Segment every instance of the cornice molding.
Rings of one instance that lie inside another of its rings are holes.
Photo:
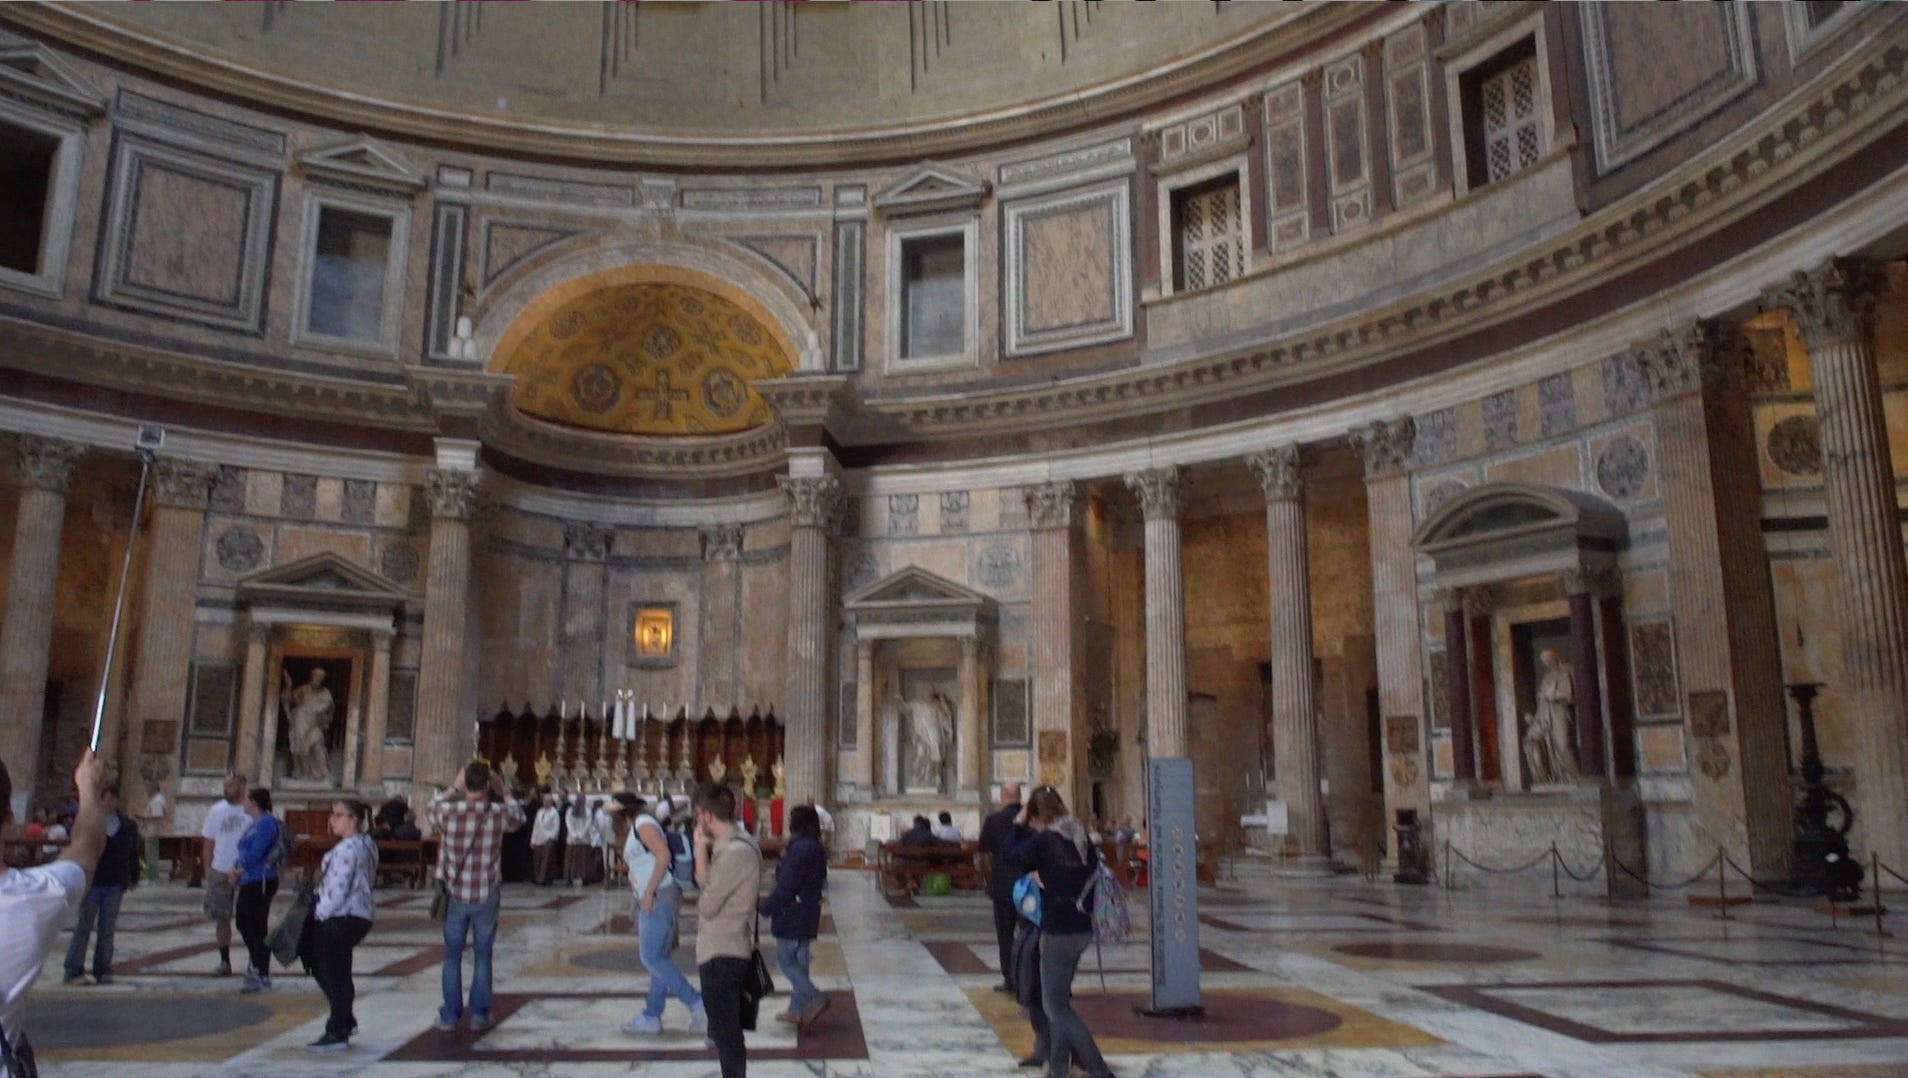
[[[550,467],[573,470],[585,465],[592,474],[652,479],[717,478],[751,474],[780,469],[786,461],[787,435],[782,424],[772,423],[734,434],[688,438],[610,434],[568,427],[530,417],[501,402],[490,413],[483,428],[483,443],[517,458]]]

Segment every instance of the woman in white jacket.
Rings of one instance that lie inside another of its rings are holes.
[[[307,1047],[314,1052],[345,1051],[357,1024],[353,1012],[355,989],[352,976],[352,953],[370,931],[375,912],[372,890],[379,860],[377,845],[368,833],[371,815],[369,805],[356,799],[334,802],[329,820],[330,833],[340,841],[323,857],[314,922],[313,959],[314,975],[331,1008],[324,1035]]]
[[[552,879],[558,852],[557,842],[562,829],[562,814],[546,790],[541,796],[541,807],[537,812],[533,826],[531,841],[534,859],[533,876],[534,882],[540,885],[547,885]]]

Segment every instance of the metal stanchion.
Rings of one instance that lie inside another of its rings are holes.
[[[1555,841],[1550,844],[1551,863],[1553,890],[1553,900],[1562,899],[1559,877],[1559,868],[1560,858]]]
[[[1453,890],[1452,882],[1451,845],[1448,839],[1444,843],[1445,859],[1444,884],[1446,890]]]
[[[1881,885],[1882,881],[1881,870],[1878,853],[1871,851],[1871,865],[1872,897],[1878,945],[1880,950],[1882,939],[1890,938],[1891,934],[1886,932],[1883,926],[1884,910]]]
[[[1718,918],[1724,922],[1735,919],[1728,912],[1728,898],[1726,890],[1726,878],[1728,863],[1726,852],[1723,847],[1719,846],[1717,858],[1718,878]]]

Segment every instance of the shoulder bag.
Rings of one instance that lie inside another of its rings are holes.
[[[748,968],[744,975],[741,991],[741,1027],[745,1030],[756,1031],[761,1001],[774,992],[775,986],[760,947],[760,914],[758,909],[754,917],[753,943]]]
[[[451,898],[449,883],[445,877],[444,868],[440,864],[435,890],[429,912],[430,919],[434,922],[441,923],[446,919]],[[454,863],[456,871],[460,874],[468,869],[466,862],[474,846],[477,837],[474,832],[467,841],[462,856]]]

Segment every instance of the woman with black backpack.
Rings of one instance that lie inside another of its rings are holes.
[[[1083,954],[1093,942],[1093,923],[1081,900],[1098,867],[1099,857],[1080,822],[1069,814],[1060,793],[1049,785],[1033,790],[1021,819],[1033,833],[1010,849],[1008,857],[1020,867],[1035,874],[1041,890],[1039,958],[1040,1003],[1046,1017],[1048,1049],[1047,1067],[1050,1078],[1067,1078],[1076,1062],[1095,1078],[1107,1078],[1112,1075],[1088,1027],[1072,1006],[1072,983]]]

